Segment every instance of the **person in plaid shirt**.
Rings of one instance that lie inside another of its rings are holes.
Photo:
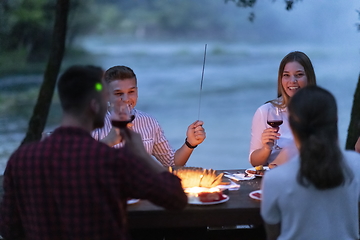
[[[91,133],[93,129],[102,127],[105,114],[107,110],[106,86],[102,84],[102,70],[92,66],[72,66],[63,73],[58,82],[58,91],[63,111],[61,126],[54,131],[51,135],[42,141],[28,144],[22,146],[12,154],[7,164],[4,175],[4,194],[0,209],[0,234],[6,239],[69,239],[73,240],[80,239],[129,239],[126,217],[127,199],[132,198],[147,199],[155,204],[170,210],[182,210],[187,204],[187,198],[181,186],[180,179],[166,170],[160,163],[152,158],[145,150],[140,135],[129,129],[121,129],[120,134],[125,143],[123,147],[118,149],[112,148],[92,138]]]

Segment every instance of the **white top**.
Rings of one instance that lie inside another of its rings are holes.
[[[347,151],[343,153],[347,163],[354,174],[353,180],[349,183],[332,189],[322,190],[318,190],[312,186],[306,188],[300,185],[297,181],[297,173],[299,169],[299,158],[297,157],[282,165],[267,172],[263,178],[262,183],[262,191],[261,214],[265,222],[269,224],[281,224],[281,233],[278,240],[301,240],[305,239],[328,240],[336,240],[359,239],[359,227],[358,204],[360,200],[360,154],[353,151]]]
[[[164,133],[157,120],[151,116],[145,113],[135,109],[133,109],[134,114],[135,118],[132,122],[133,126],[130,128],[134,131],[140,134],[145,148],[148,153],[153,156],[164,166],[175,166],[174,159],[175,151],[170,145],[168,141],[164,135]],[[105,115],[104,127],[100,129],[95,129],[92,133],[93,139],[100,140],[107,136],[110,131],[112,127],[110,119],[110,111]],[[113,147],[118,148],[122,146],[122,142]]]
[[[265,128],[271,128],[267,123],[267,113],[269,108],[274,106],[270,103],[266,103],[258,108],[253,117],[251,131],[251,138],[250,145],[249,160],[250,162],[250,157],[253,151],[262,148],[261,136]],[[281,113],[283,118],[283,124],[279,128],[280,137],[277,141],[278,146],[285,148],[289,146],[295,146],[294,139],[289,125],[287,108],[281,109]],[[273,149],[267,161],[267,164],[271,163],[276,158],[280,151],[280,150]]]

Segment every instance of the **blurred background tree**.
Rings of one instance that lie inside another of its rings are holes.
[[[22,144],[40,140],[48,117],[58,74],[60,70],[65,51],[65,45],[67,33],[67,26],[70,4],[70,0],[57,0],[55,7],[55,17],[53,25],[52,36],[49,50],[49,59],[47,63],[39,93],[33,112],[29,122],[29,126]]]
[[[44,63],[48,58],[51,45],[55,14],[56,0],[1,0],[0,5],[0,53],[9,57],[16,56],[15,62],[35,63],[37,62]],[[95,13],[97,10],[93,0],[83,1],[75,0],[71,0],[70,5],[69,22],[68,27],[67,46],[71,46],[71,44],[76,37],[88,33],[96,24],[100,15]]]
[[[26,52],[26,61],[37,61],[46,59],[48,56],[48,51],[50,48],[51,35],[53,26],[55,2],[50,2],[46,0],[30,0],[24,1],[17,0],[13,1],[2,1],[1,8],[2,15],[1,20],[1,26],[0,35],[2,52]]]

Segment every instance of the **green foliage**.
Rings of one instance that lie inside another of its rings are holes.
[[[25,49],[27,53],[27,60],[34,61],[47,57],[45,49],[48,49],[51,39],[49,36],[51,36],[53,17],[54,1],[40,0],[16,0],[18,1],[13,1],[8,5],[0,5],[0,7],[4,13],[4,17],[0,19],[4,25],[0,33],[1,45],[1,50],[6,51],[12,51],[16,52],[20,49]]]
[[[49,51],[52,39],[55,11],[56,0],[13,0],[9,1],[0,2],[0,52],[10,53],[16,55],[20,52],[25,53],[23,61],[30,63],[37,62],[45,62],[49,56]],[[74,0],[70,3],[72,3],[68,29],[68,43],[71,43],[78,35],[87,33],[92,31],[98,20],[99,15],[95,14],[97,11],[96,7],[91,0],[86,1]]]
[[[18,7],[14,9],[12,17],[10,19],[10,24],[16,25],[16,24],[25,22],[30,25],[41,27],[45,27],[46,26],[45,21],[48,20],[46,14],[45,9],[44,9],[47,3],[47,1],[43,0],[33,0],[31,1],[25,1],[21,3]]]

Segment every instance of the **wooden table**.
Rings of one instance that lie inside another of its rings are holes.
[[[235,191],[229,191],[229,196],[230,198],[227,202],[215,205],[198,206],[196,205],[188,205],[183,211],[175,212],[167,211],[160,207],[154,205],[146,200],[142,200],[135,204],[128,206],[128,220],[130,229],[170,228],[208,227],[217,227],[241,225],[262,225],[263,223],[260,213],[260,201],[254,200],[249,197],[250,192],[260,189],[261,178],[256,178],[251,180],[236,182],[240,184],[240,189]],[[235,170],[228,170],[228,172],[238,172]],[[245,170],[238,170],[238,171],[243,172]],[[218,172],[222,172],[220,169]]]
[[[239,239],[246,240],[261,240],[266,239],[263,223],[260,213],[260,202],[249,198],[249,192],[260,189],[261,178],[256,178],[252,180],[237,182],[241,185],[239,190],[233,191],[229,191],[229,201],[216,205],[201,206],[189,205],[182,211],[173,212],[167,211],[145,200],[139,202],[128,206],[128,221],[130,230],[133,240],[158,240],[162,239],[171,240],[220,240],[224,239],[231,240]],[[251,225],[256,226],[251,229],[236,229],[236,225]],[[2,198],[4,188],[0,187],[0,197]],[[217,227],[222,231],[209,231],[209,229],[216,229]],[[237,170],[228,170],[228,172],[237,172]],[[3,182],[3,176],[0,176],[0,182]],[[245,170],[239,170],[241,173]]]

